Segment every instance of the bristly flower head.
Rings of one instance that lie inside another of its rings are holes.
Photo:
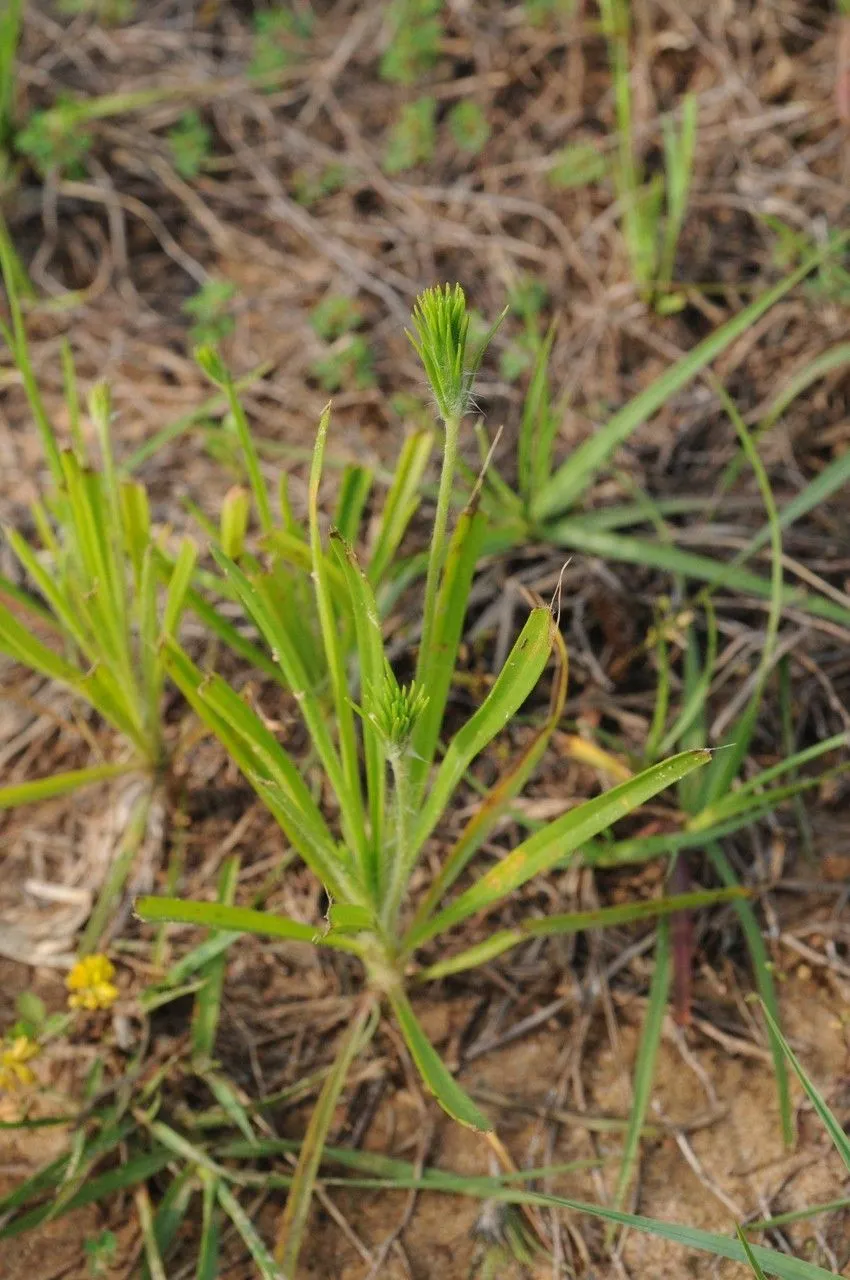
[[[387,668],[382,686],[376,691],[371,720],[383,739],[389,755],[397,757],[403,755],[409,745],[418,719],[427,705],[428,698],[423,689],[413,681],[406,686],[399,684],[391,670]]]
[[[102,1009],[109,1009],[118,997],[119,993],[113,982],[115,975],[114,966],[104,954],[95,954],[86,957],[76,963],[66,978],[66,986],[69,992],[68,1004],[73,1010],[79,1008],[91,1011]]]
[[[473,380],[484,351],[501,318],[487,336],[478,351],[470,360],[467,355],[469,319],[465,295],[462,286],[445,284],[427,289],[416,300],[411,319],[413,331],[405,331],[423,365],[435,399],[438,411],[444,421],[457,421],[469,408]]]
[[[27,1035],[23,1034],[17,1035],[13,1034],[0,1047],[0,1090],[12,1091],[18,1088],[32,1085],[35,1081],[35,1075],[28,1063],[39,1054],[40,1048],[37,1042]]]

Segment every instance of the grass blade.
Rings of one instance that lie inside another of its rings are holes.
[[[581,553],[662,570],[706,583],[715,588],[719,587],[761,599],[772,599],[771,581],[734,564],[685,550],[681,548],[627,534],[619,534],[585,524],[583,517],[571,517],[541,529],[541,537],[552,543]],[[830,599],[785,585],[782,592],[783,608],[793,607],[844,626],[850,626],[850,610]]]
[[[568,655],[562,632],[555,626],[553,635],[558,663],[547,719],[526,748],[499,781],[489,790],[449,853],[416,912],[405,942],[405,951],[412,949],[418,932],[438,905],[440,901],[465,868],[506,810],[512,799],[518,795],[536,768],[561,718],[566,699],[568,680]]]
[[[223,951],[208,960],[200,972],[205,982],[195,999],[191,1032],[193,1062],[198,1066],[206,1066],[211,1060],[214,1053],[227,960],[226,952]],[[239,858],[231,857],[224,862],[219,877],[217,898],[220,905],[233,906],[239,876]]]
[[[734,906],[748,949],[758,991],[768,1016],[767,1031],[777,1089],[783,1140],[787,1146],[792,1146],[794,1138],[793,1115],[787,1067],[781,1036],[774,1035],[774,1026],[778,1027],[780,1020],[779,1004],[771,961],[752,905],[744,900],[737,900]],[[713,868],[725,886],[732,887],[738,885],[738,879],[729,860],[719,844],[712,842],[706,846]]]
[[[806,258],[798,268],[706,338],[614,415],[603,428],[593,433],[554,474],[533,505],[533,516],[538,521],[548,520],[575,505],[617,448],[676,393],[708,365],[801,281],[821,262],[844,245],[850,237],[849,232],[835,244],[820,249]]]
[[[299,1256],[315,1183],[326,1139],[352,1063],[361,1049],[371,1020],[373,1029],[377,1024],[371,1002],[364,1002],[343,1037],[332,1067],[325,1080],[310,1119],[301,1148],[277,1236],[275,1258],[285,1276],[295,1278]]]
[[[421,483],[433,448],[434,432],[428,428],[416,432],[407,438],[402,448],[393,478],[385,498],[376,535],[369,557],[367,576],[373,587],[378,587],[394,557],[412,517],[419,506]]]
[[[71,793],[79,789],[131,773],[144,768],[144,761],[131,761],[120,764],[109,764],[63,772],[44,778],[0,787],[0,811],[21,805],[41,802],[47,799]]]
[[[624,1142],[622,1159],[614,1195],[614,1208],[621,1209],[631,1184],[638,1155],[641,1132],[645,1123],[650,1100],[658,1050],[660,1045],[672,974],[669,922],[662,920],[658,930],[655,961],[635,1067],[633,1086],[633,1100]]]
[[[411,860],[415,857],[436,825],[449,800],[472,761],[504,727],[524,703],[539,681],[551,653],[555,625],[549,607],[542,606],[533,610],[496,680],[482,705],[452,739],[430,789],[410,841]]]
[[[765,1004],[763,1011],[767,1024],[782,1050],[786,1058],[828,1134],[846,1168],[850,1171],[850,1140],[842,1125],[828,1106],[822,1095],[810,1079],[799,1062],[785,1038],[777,1022]]]
[[[428,696],[428,703],[419,719],[413,736],[410,766],[410,783],[414,801],[420,797],[427,781],[429,767],[434,757],[452,680],[456,669],[457,654],[464,623],[469,593],[480,554],[486,518],[475,508],[469,505],[460,516],[449,543],[442,579],[437,596],[433,632],[427,652],[422,651],[426,642],[424,635],[420,644],[417,680]]]
[[[757,1280],[765,1280],[765,1273],[749,1242],[743,1232],[740,1226],[736,1226],[736,1233],[739,1241],[745,1253],[749,1266]]]
[[[230,1219],[238,1232],[256,1265],[262,1280],[293,1280],[279,1270],[270,1252],[263,1242],[249,1218],[224,1181],[218,1181],[216,1188],[216,1194],[221,1207]]]
[[[442,931],[510,894],[533,877],[548,870],[615,822],[694,770],[705,765],[711,757],[707,750],[699,749],[681,753],[644,771],[628,781],[578,806],[533,835],[510,853],[432,920],[422,934],[420,941]]]

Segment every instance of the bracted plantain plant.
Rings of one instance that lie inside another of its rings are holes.
[[[276,1258],[285,1275],[293,1274],[321,1152],[350,1063],[375,1027],[380,1007],[389,1007],[426,1086],[452,1117],[484,1132],[491,1124],[444,1064],[416,1018],[408,988],[480,963],[530,938],[607,924],[610,912],[535,918],[436,963],[420,963],[421,949],[450,948],[452,931],[471,917],[485,914],[653,796],[709,761],[711,752],[691,749],[653,765],[610,791],[570,808],[455,892],[458,880],[534,770],[562,713],[566,692],[568,658],[552,609],[536,603],[484,701],[439,750],[470,592],[487,525],[475,491],[450,531],[450,506],[458,442],[484,346],[468,351],[468,313],[460,287],[428,289],[417,301],[410,336],[423,364],[443,427],[443,465],[427,563],[419,650],[413,681],[402,685],[388,659],[373,585],[339,528],[323,537],[318,497],[331,412],[326,408],[319,425],[309,480],[308,515],[311,585],[328,691],[320,693],[277,597],[277,565],[266,570],[255,558],[239,564],[220,547],[213,550],[225,580],[261,633],[303,720],[334,808],[322,810],[295,760],[247,701],[215,673],[202,671],[172,637],[165,640],[165,667],[198,715],[218,737],[277,820],[286,839],[323,885],[330,904],[323,924],[230,905],[145,896],[135,906],[142,920],[194,923],[217,930],[258,933],[347,952],[363,963],[363,1000],[345,1035],[310,1122],[278,1236]],[[535,689],[553,654],[556,668],[549,711],[537,733],[482,801],[442,860],[439,872],[422,896],[411,892],[412,878],[470,765],[511,721]],[[623,921],[741,894],[736,887],[614,908],[611,920]],[[209,375],[226,388],[230,378],[214,351],[200,356]],[[343,637],[352,633],[356,663],[349,663]]]

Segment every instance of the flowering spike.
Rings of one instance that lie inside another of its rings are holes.
[[[413,331],[406,332],[423,365],[441,416],[445,421],[459,419],[467,410],[471,392],[471,380],[467,357],[469,318],[465,295],[461,285],[445,285],[427,289],[417,297],[411,319]]]
[[[417,721],[427,705],[428,698],[423,689],[414,682],[401,686],[388,666],[382,685],[374,693],[374,704],[370,718],[384,741],[389,756],[401,757],[408,748]]]

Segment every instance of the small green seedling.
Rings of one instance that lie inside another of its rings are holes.
[[[490,126],[485,113],[481,106],[470,98],[455,104],[448,115],[448,125],[453,139],[458,148],[472,156],[477,156],[484,148],[490,136]]]
[[[433,157],[436,144],[436,100],[432,97],[422,97],[402,107],[398,119],[388,130],[384,151],[383,166],[386,173],[394,175],[428,163]]]
[[[394,0],[387,10],[390,29],[390,39],[380,61],[380,75],[385,80],[406,85],[414,85],[433,68],[437,61],[444,32],[442,20],[443,0]]]
[[[291,5],[259,11],[254,14],[253,25],[254,30],[252,58],[247,72],[254,80],[265,81],[271,89],[281,73],[298,64],[304,57],[306,50],[306,42],[313,33],[315,21],[312,11],[307,4],[298,3]]]
[[[193,295],[182,303],[181,310],[193,321],[188,332],[194,344],[215,343],[230,335],[235,330],[235,321],[230,309],[230,305],[236,295],[236,286],[230,281],[211,278]]]
[[[208,728],[218,736],[277,820],[286,839],[323,885],[330,905],[324,927],[238,906],[148,897],[135,904],[142,919],[194,923],[229,932],[253,932],[340,950],[361,961],[364,995],[323,1086],[300,1155],[278,1237],[275,1259],[285,1275],[294,1273],[312,1191],[326,1136],[351,1062],[374,1030],[378,1007],[387,1004],[424,1083],[450,1115],[475,1129],[488,1130],[491,1123],[448,1071],[417,1020],[409,995],[410,980],[427,981],[480,964],[528,939],[606,924],[606,912],[532,919],[491,934],[484,943],[445,956],[452,930],[471,916],[483,916],[618,820],[710,760],[706,750],[686,751],[565,813],[456,890],[456,884],[536,765],[562,713],[566,691],[566,653],[553,614],[544,604],[532,609],[490,693],[463,726],[449,735],[438,764],[438,751],[485,522],[474,495],[450,531],[450,511],[460,431],[471,406],[474,379],[492,330],[475,351],[468,344],[469,318],[462,289],[448,286],[425,291],[416,304],[409,336],[424,368],[441,424],[443,463],[426,569],[420,643],[412,682],[401,685],[389,663],[371,579],[338,527],[325,538],[319,516],[319,497],[330,417],[329,408],[321,418],[310,475],[308,509],[310,585],[333,716],[318,694],[288,616],[282,615],[274,577],[213,552],[224,576],[266,642],[284,683],[293,695],[338,816],[326,816],[293,758],[249,703],[216,674],[201,671],[173,639],[165,642],[169,673]],[[554,652],[556,669],[549,714],[517,760],[489,792],[447,853],[424,898],[414,901],[410,883],[466,772],[532,694]],[[629,904],[636,917],[682,908],[682,900]],[[200,355],[210,376],[228,387],[227,373],[213,352]],[[353,630],[357,664],[352,674],[342,637]],[[723,890],[696,897],[717,902]]]
[[[175,168],[180,176],[188,180],[197,177],[202,171],[211,154],[212,146],[212,133],[197,110],[193,109],[183,114],[178,121],[167,133],[167,139]]]
[[[343,163],[333,163],[317,170],[309,167],[298,168],[292,175],[292,189],[294,197],[298,202],[306,207],[312,207],[325,198],[344,188],[350,177],[348,168]]]

